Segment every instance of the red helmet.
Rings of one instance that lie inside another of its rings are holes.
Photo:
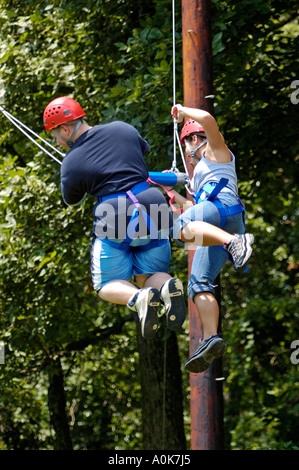
[[[188,119],[184,125],[182,129],[180,137],[180,141],[182,145],[185,145],[184,138],[193,133],[197,133],[202,132],[200,133],[205,133],[203,126],[194,120],[192,119]]]
[[[48,131],[60,125],[77,119],[82,117],[86,115],[86,114],[79,104],[74,100],[68,97],[59,97],[50,102],[47,106],[44,111],[43,118],[45,130]]]

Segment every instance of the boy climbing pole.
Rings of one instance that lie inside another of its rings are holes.
[[[203,330],[203,337],[200,341],[198,349],[192,354],[185,365],[188,371],[197,373],[202,372],[208,368],[215,358],[221,357],[227,346],[218,333],[219,311],[218,303],[215,297],[214,281],[230,256],[236,269],[246,264],[252,252],[253,235],[245,234],[244,207],[238,196],[237,179],[235,167],[235,157],[226,145],[223,137],[213,116],[204,110],[185,107],[177,103],[171,110],[172,117],[181,123],[184,118],[188,119],[182,129],[180,140],[190,157],[194,172],[190,185],[193,192],[194,202],[188,200],[175,191],[171,191],[178,204],[186,209],[174,223],[173,238],[184,242],[198,245],[193,260],[190,278],[188,284],[188,293],[191,299],[195,303],[201,322]]]

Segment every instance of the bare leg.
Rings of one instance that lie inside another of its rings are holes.
[[[219,314],[219,308],[218,303],[216,299],[212,293],[208,292],[201,292],[194,297],[194,301],[202,324],[203,332],[203,339],[209,339],[212,335],[216,335],[218,330]]]
[[[179,238],[185,243],[190,243],[200,246],[225,245],[224,244],[229,242],[235,235],[230,234],[215,226],[205,222],[199,221],[190,222],[190,223],[183,227],[179,234]]]
[[[142,275],[136,276],[136,281],[140,289],[136,287],[128,281],[124,280],[117,280],[109,282],[102,287],[98,294],[101,299],[115,304],[126,305],[132,310],[137,311],[141,325],[142,337],[149,339],[156,333],[159,324],[158,315],[158,309],[160,306],[161,296],[165,305],[168,329],[177,329],[183,324],[186,314],[185,302],[183,288],[181,281],[177,278],[173,278],[167,273],[162,272],[156,273],[149,277]],[[160,288],[164,286],[160,294]],[[138,292],[138,296],[134,295]],[[168,279],[171,282],[167,283]]]
[[[139,289],[128,281],[124,280],[116,280],[108,283],[104,285],[101,289],[98,294],[101,299],[112,303],[122,305],[126,305],[130,299]]]
[[[226,345],[223,339],[218,336],[217,334],[219,315],[219,308],[216,300],[212,293],[208,292],[202,292],[193,297],[202,323],[203,331],[203,341],[200,341],[198,347],[185,364],[186,369],[190,372],[195,373],[199,373],[207,370],[211,363],[216,359],[221,357],[226,349]]]
[[[104,285],[101,289],[98,294],[101,299],[109,302],[122,305],[126,305],[130,299],[138,290],[138,288],[128,281],[124,280],[116,280],[108,283]],[[136,276],[136,280],[138,287],[142,288],[145,287],[151,287],[155,288],[159,290],[166,281],[172,277],[169,274],[161,272],[162,273],[156,273],[149,277],[146,275],[140,275]]]
[[[171,279],[171,277],[168,273],[160,272],[159,273],[155,273],[146,280],[144,284],[144,287],[152,287],[157,289],[160,290],[160,289],[164,283],[170,279]]]

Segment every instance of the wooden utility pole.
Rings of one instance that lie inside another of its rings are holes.
[[[210,22],[211,18],[210,5],[210,0],[182,0],[182,21],[184,102],[185,106],[204,109],[213,114],[213,101],[206,97],[212,94],[212,65],[211,32]],[[190,373],[190,384],[191,394],[190,398],[191,420],[191,450],[215,450],[223,448],[223,402],[222,381],[217,379],[221,378],[221,360],[216,360],[207,371],[199,374]],[[202,327],[194,303],[189,300],[190,355],[197,349],[199,340],[202,335]],[[188,258],[188,269],[190,274],[194,251],[189,249]],[[218,287],[217,298],[220,306],[220,289]],[[187,161],[189,173],[192,177],[192,168]],[[220,286],[220,279],[217,280]]]

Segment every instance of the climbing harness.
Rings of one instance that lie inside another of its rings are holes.
[[[145,181],[135,185],[129,190],[125,192],[119,192],[108,195],[98,197],[98,202],[101,203],[108,200],[124,197],[129,199],[134,207],[130,220],[127,227],[126,238],[120,242],[113,241],[107,238],[101,240],[105,243],[119,249],[127,250],[129,245],[133,242],[137,231],[137,227],[139,223],[139,215],[141,215],[150,235],[149,241],[151,241],[151,248],[154,246],[160,246],[164,243],[164,239],[159,237],[159,232],[155,223],[148,213],[143,209],[137,197],[138,194],[150,188],[149,182]],[[147,243],[143,245],[138,245],[138,249],[146,249]]]
[[[228,178],[221,178],[219,182],[207,182],[199,192],[194,194],[195,203],[198,204],[204,201],[211,201],[217,207],[220,217],[220,229],[224,226],[227,216],[239,213],[243,213],[243,219],[245,216],[245,209],[244,205],[239,197],[237,196],[239,203],[234,205],[225,207],[223,205],[217,197],[219,193],[228,183]]]
[[[119,192],[108,195],[98,197],[98,202],[101,203],[107,200],[124,197],[129,199],[134,207],[134,209],[127,227],[127,233],[126,238],[120,243],[115,242],[111,242],[112,245],[120,248],[126,244],[131,243],[136,233],[138,221],[139,214],[141,214],[146,225],[153,237],[153,238],[158,239],[158,231],[156,226],[153,222],[149,215],[143,210],[136,196],[139,193],[146,190],[151,186],[145,181],[135,185],[129,190],[125,192]],[[111,240],[105,239],[109,245],[110,241]]]

